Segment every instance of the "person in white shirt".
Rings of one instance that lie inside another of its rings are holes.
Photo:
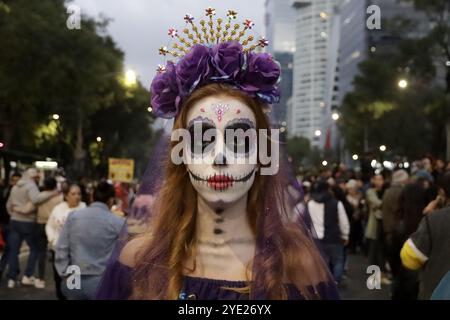
[[[327,263],[336,281],[340,283],[344,268],[344,246],[348,244],[349,234],[350,228],[348,218],[342,202],[336,200],[330,192],[328,183],[324,181],[320,181],[315,184],[311,195],[311,199],[307,205],[310,216],[315,230],[316,236],[320,243]]]
[[[49,244],[50,249],[52,253],[52,264],[54,264],[55,249],[59,236],[70,213],[77,210],[85,208],[86,204],[81,201],[81,190],[79,186],[74,183],[63,190],[64,196],[64,201],[54,207],[47,222],[45,229]],[[58,299],[64,300],[65,298],[60,289],[61,278],[53,265],[56,291]]]

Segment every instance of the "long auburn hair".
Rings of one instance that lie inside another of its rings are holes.
[[[285,173],[282,169],[277,175],[266,176],[256,173],[253,185],[249,191],[247,209],[247,219],[257,241],[256,255],[252,264],[253,270],[246,289],[252,298],[257,292],[263,290],[267,299],[287,299],[286,282],[296,286],[307,299],[313,297],[310,287],[329,280],[329,274],[306,228],[291,220],[287,211],[293,210],[293,206],[286,205],[283,192],[286,187],[280,184]],[[132,278],[132,292],[131,299],[177,299],[182,288],[186,260],[195,257],[196,238],[195,234],[197,211],[197,193],[192,185],[187,171],[184,165],[175,165],[170,158],[170,151],[178,142],[171,142],[165,165],[164,179],[158,191],[152,210],[155,214],[150,224],[149,230],[144,236],[143,244],[136,255]],[[211,96],[224,96],[238,99],[247,105],[254,112],[257,129],[269,129],[269,122],[263,110],[268,106],[227,85],[215,83],[202,87],[193,92],[183,105],[181,111],[174,124],[173,129],[186,128],[187,113],[194,103]],[[267,214],[266,207],[276,202],[278,214]],[[262,246],[257,245],[264,241]]]

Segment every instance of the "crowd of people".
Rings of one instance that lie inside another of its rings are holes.
[[[11,175],[8,187],[1,191],[1,237],[3,249],[0,266],[0,281],[5,279],[8,289],[13,289],[19,284],[42,289],[46,287],[45,278],[47,261],[50,260],[53,270],[55,289],[57,299],[92,299],[96,288],[122,228],[129,203],[133,198],[134,191],[128,184],[126,189],[122,184],[113,185],[105,180],[90,186],[80,183],[73,183],[61,177],[48,176],[40,184],[41,176],[36,169],[30,168],[22,174],[15,172]],[[81,290],[63,290],[68,287],[60,285],[70,274],[69,266],[78,266],[81,277]],[[21,278],[19,255],[24,249],[23,244],[24,240],[29,251],[26,267]]]
[[[393,170],[367,172],[347,169],[343,164],[335,169],[325,168],[316,174],[305,173],[298,177],[304,190],[304,202],[311,218],[314,235],[335,280],[344,287],[346,282],[348,261],[351,254],[364,254],[367,258],[367,265],[378,266],[380,271],[380,284],[390,286],[391,299],[428,299],[441,296],[449,298],[450,266],[450,174],[450,165],[442,161],[425,158],[414,163],[409,170],[397,167]],[[93,299],[99,283],[124,222],[124,217],[133,202],[137,187],[126,184],[112,184],[105,181],[90,185],[82,180],[78,184],[50,175],[41,182],[37,169],[30,168],[22,174],[15,172],[10,176],[8,187],[1,191],[1,238],[3,245],[0,266],[0,281],[5,280],[9,289],[14,289],[18,284],[45,289],[46,266],[49,260],[53,268],[56,297],[60,299]],[[61,284],[68,276],[68,268],[72,265],[80,266],[82,290],[71,291]],[[20,267],[19,255],[23,249],[24,240],[29,250],[26,266],[19,282]]]
[[[367,256],[368,265],[378,266],[381,272],[380,284],[389,285],[392,299],[430,299],[435,291],[434,297],[445,294],[448,299],[450,276],[444,277],[450,270],[450,192],[450,165],[439,159],[434,161],[427,157],[413,163],[409,171],[398,166],[392,170],[375,170],[371,172],[348,170],[343,164],[335,169],[325,168],[316,174],[305,174],[299,178],[303,183],[305,198],[315,231],[333,275],[338,283],[345,279],[348,254],[359,252]]]

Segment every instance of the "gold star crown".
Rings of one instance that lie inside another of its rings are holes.
[[[208,45],[212,45],[223,42],[230,41],[237,41],[241,43],[244,48],[244,52],[252,51],[259,47],[264,49],[268,44],[268,40],[261,36],[256,42],[253,35],[246,36],[246,32],[254,26],[254,22],[250,19],[246,19],[241,24],[237,23],[232,23],[237,17],[237,12],[233,10],[228,10],[227,17],[225,20],[221,18],[215,19],[216,10],[210,7],[206,9],[205,19],[200,20],[198,26],[194,22],[194,17],[189,14],[185,15],[184,20],[189,27],[184,28],[182,32],[186,37],[181,36],[177,29],[171,27],[168,31],[168,35],[172,38],[177,38],[178,42],[173,43],[171,50],[164,46],[159,49],[159,54],[165,56],[168,54],[178,58],[183,56],[189,52],[190,48],[197,44]]]

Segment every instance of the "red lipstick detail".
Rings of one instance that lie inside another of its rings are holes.
[[[213,175],[207,180],[208,186],[215,189],[216,190],[224,190],[232,186],[234,182],[234,180],[230,177],[226,175]]]

